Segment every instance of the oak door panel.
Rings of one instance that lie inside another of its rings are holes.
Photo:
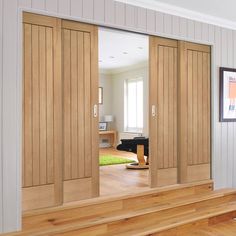
[[[93,113],[94,105],[98,104],[98,84],[97,41],[97,27],[91,25],[79,23],[72,21],[68,21],[62,20],[62,36],[63,70],[63,109],[64,119],[63,123],[64,137],[63,151],[64,161],[64,174],[63,178],[64,192],[64,202],[79,200],[96,196],[98,195],[98,147],[98,114],[94,118]]]
[[[180,73],[178,101],[179,139],[179,162],[180,170],[179,168],[180,181],[181,183],[197,181],[208,179],[210,178],[210,166],[211,162],[210,157],[211,153],[210,148],[211,147],[210,138],[211,125],[210,118],[211,111],[210,102],[210,56],[211,51],[209,46],[185,42],[179,42],[180,57],[179,58],[180,68],[179,73]]]
[[[61,21],[55,18],[42,16],[28,13],[23,13],[23,76],[24,80],[23,93],[23,173],[22,177],[23,187],[23,210],[27,210],[58,205],[62,203],[62,182],[61,177],[62,170],[61,166],[62,160],[62,115],[61,72],[60,56],[61,46]]]
[[[153,187],[173,184],[177,183],[177,58],[177,51],[178,41],[155,37],[150,37],[150,107],[150,158],[151,166],[150,164],[151,186]],[[153,109],[155,109],[156,114],[153,114]]]

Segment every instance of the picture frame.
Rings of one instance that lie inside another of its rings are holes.
[[[99,93],[99,99],[98,97],[99,100],[99,104],[103,104],[103,87],[99,87],[99,91],[98,95]]]
[[[219,116],[220,118],[220,122],[235,122],[236,120],[236,69],[232,68],[220,67],[220,112]]]
[[[99,131],[106,131],[107,129],[107,122],[99,122]]]

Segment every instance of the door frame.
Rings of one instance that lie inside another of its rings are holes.
[[[19,7],[17,13],[18,11],[18,44],[19,52],[17,58],[17,73],[16,77],[17,83],[17,95],[16,95],[18,99],[17,104],[17,113],[18,117],[17,122],[17,141],[18,160],[16,164],[17,168],[17,173],[18,177],[17,182],[17,189],[18,195],[17,202],[18,210],[17,208],[18,220],[17,224],[19,229],[21,228],[21,221],[22,213],[21,209],[22,203],[22,199],[21,195],[22,189],[22,185],[21,181],[22,175],[22,131],[22,122],[23,112],[22,108],[23,96],[22,90],[23,86],[23,78],[22,74],[23,70],[23,31],[22,23],[23,19],[23,12],[26,12],[43,15],[45,16],[56,17],[67,20],[71,20],[83,23],[93,24],[99,27],[105,27],[117,30],[120,30],[150,36],[155,36],[167,38],[177,40],[181,40],[189,42],[203,44],[207,45],[211,47],[211,74],[210,79],[211,93],[210,95],[211,99],[210,103],[211,107],[210,118],[211,116],[211,128],[210,132],[211,142],[211,158],[211,178],[215,177],[214,176],[214,168],[213,162],[215,154],[214,152],[215,140],[214,142],[215,132],[216,120],[214,116],[215,104],[218,100],[215,101],[214,98],[218,96],[215,93],[215,86],[213,82],[213,78],[217,78],[217,74],[215,68],[215,44],[207,41],[201,40],[192,40],[186,37],[169,35],[168,34],[160,33],[153,34],[153,32],[149,32],[142,30],[131,28],[129,27],[119,26],[114,23],[104,23],[97,20],[87,20],[83,18],[77,17],[68,16],[58,13],[47,12],[42,10],[38,10],[32,9],[25,7]]]

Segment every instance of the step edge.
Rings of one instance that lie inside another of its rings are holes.
[[[190,204],[198,203],[209,200],[212,200],[230,195],[230,194],[225,195],[223,194],[216,194],[218,195],[214,195],[209,198],[206,197],[208,196],[203,196],[202,199],[190,199],[187,203],[181,202],[178,203],[174,205],[167,206],[157,210],[154,206],[150,209],[154,208],[154,209],[149,211],[145,208],[136,212],[135,214],[129,215],[129,213],[126,213],[112,217],[112,216],[105,219],[100,219],[94,222],[83,223],[79,225],[76,225],[79,223],[74,223],[71,225],[66,225],[59,227],[55,228],[55,231],[49,230],[53,233],[60,232],[66,227],[70,232],[70,229],[74,229],[74,228],[78,230],[81,229],[95,226],[103,224],[106,224],[121,220],[128,218],[139,217],[137,216],[145,215],[160,211],[163,211],[176,208],[183,206],[192,205]],[[30,233],[35,233],[34,229],[31,231],[27,231]],[[45,233],[43,234],[48,233],[48,229],[42,232]],[[235,208],[236,206],[236,200],[235,202]]]
[[[89,206],[116,201],[123,200],[135,197],[142,197],[142,196],[155,194],[165,192],[177,190],[183,188],[192,188],[196,186],[211,184],[213,185],[213,180],[205,180],[203,181],[199,181],[194,183],[178,184],[173,185],[169,186],[155,188],[151,188],[147,190],[142,191],[142,192],[138,191],[131,194],[122,194],[118,196],[109,196],[93,198],[79,201],[78,202],[66,205],[51,207],[46,208],[42,209],[38,209],[31,211],[23,212],[22,216],[25,217],[29,217],[37,215],[47,214],[60,211],[73,209],[76,208]],[[211,191],[210,189],[209,192]]]
[[[206,219],[211,218],[213,217],[222,215],[233,212],[236,212],[236,205],[235,203],[234,209],[221,210],[221,211],[213,213],[207,214],[209,215],[204,215],[201,217],[199,216],[192,219],[186,220],[183,222],[175,223],[167,225],[169,226],[165,226],[157,227],[156,230],[153,226],[153,229],[147,230],[144,232],[139,233],[135,233],[135,236],[145,236],[150,234],[164,232],[162,231],[173,229],[178,227],[181,226],[195,222],[197,222]],[[114,236],[116,235],[117,236],[121,235],[121,233],[117,234],[114,234]],[[129,236],[134,236],[133,234],[129,234]],[[129,231],[129,233],[132,233],[132,231]]]

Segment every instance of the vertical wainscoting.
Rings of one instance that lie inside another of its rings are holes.
[[[3,46],[3,40],[2,36],[3,32],[3,1],[0,1],[0,234],[3,227],[3,213],[2,215],[3,209],[3,175],[2,171],[3,171],[2,167],[3,161],[2,148],[2,88],[3,72],[2,68],[3,64],[3,55],[2,51],[3,49],[2,44]]]
[[[139,32],[168,37],[181,39],[213,44],[212,95],[212,118],[213,122],[212,129],[212,164],[213,162],[212,170],[216,188],[236,186],[236,161],[234,160],[236,155],[236,123],[219,123],[219,75],[218,70],[219,66],[231,67],[236,67],[236,32],[231,30],[174,16],[138,7],[131,6],[111,0],[0,0],[0,115],[1,119],[0,146],[1,150],[0,155],[0,232],[15,230],[20,227],[21,210],[20,189],[20,184],[21,154],[20,150],[21,142],[21,109],[16,107],[21,107],[21,87],[22,77],[20,71],[21,61],[21,40],[18,33],[21,31],[21,25],[19,21],[19,8],[26,8],[34,10],[45,11],[45,14],[52,14],[61,17],[72,17],[77,20]]]

